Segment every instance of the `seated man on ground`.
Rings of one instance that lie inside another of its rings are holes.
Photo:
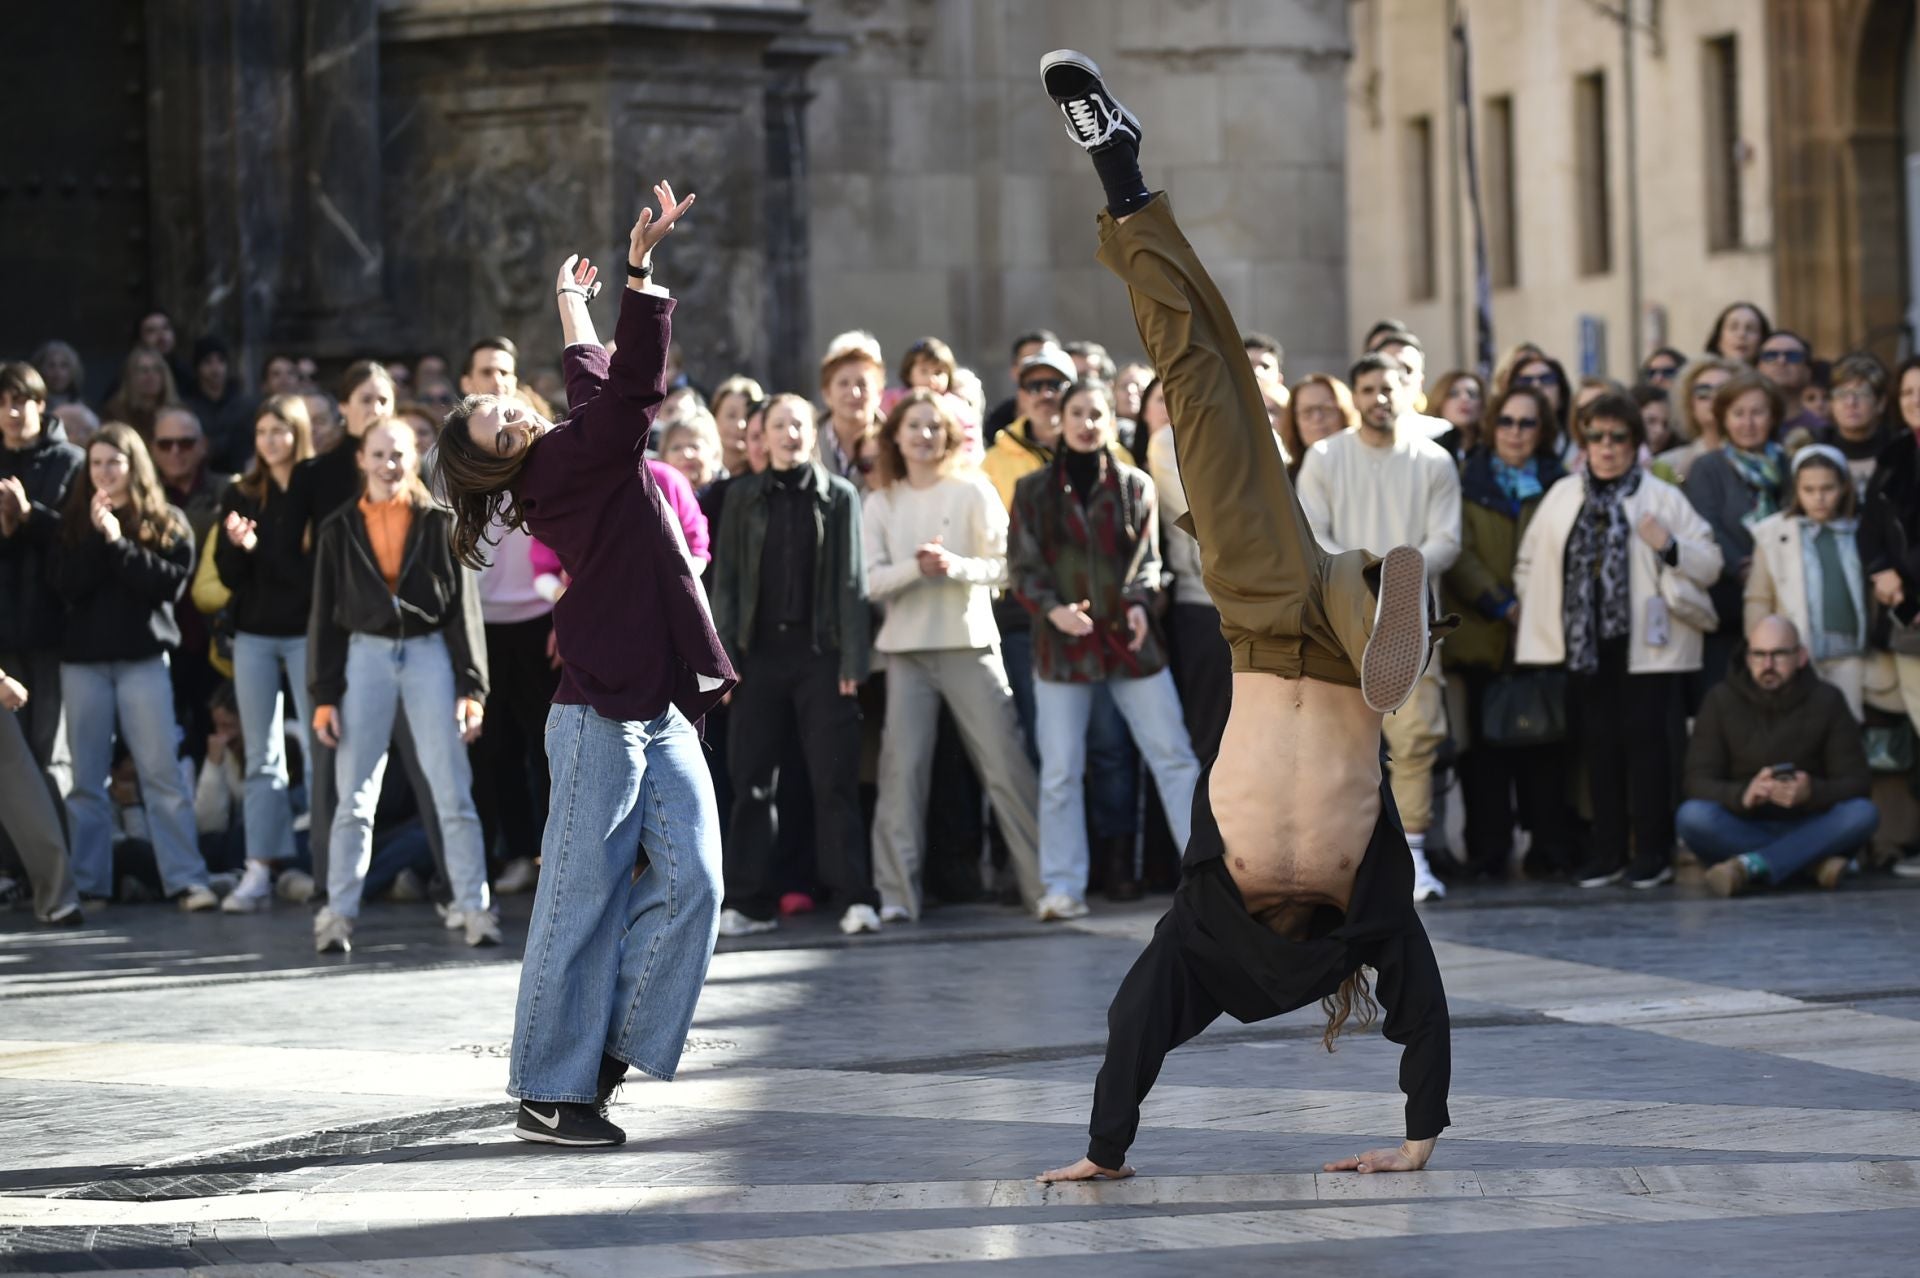
[[[1851,855],[1866,843],[1878,825],[1878,811],[1868,797],[1871,778],[1859,727],[1838,689],[1817,679],[1795,626],[1779,616],[1759,620],[1748,636],[1743,665],[1708,693],[1699,713],[1685,761],[1685,800],[1676,817],[1679,835],[1709,868],[1705,881],[1723,897],[1782,883],[1807,866],[1823,889],[1836,887]]]

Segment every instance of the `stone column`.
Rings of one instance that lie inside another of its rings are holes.
[[[298,272],[289,269],[296,224],[292,180],[301,150],[299,98],[290,71],[299,54],[300,5],[272,0],[148,0],[148,97],[152,297],[174,313],[183,347],[199,334],[218,333],[233,346],[237,374],[251,385],[270,337],[277,311],[293,300]]]
[[[660,279],[680,300],[674,327],[690,374],[707,384],[734,371],[790,374],[793,322],[803,325],[808,303],[791,221],[771,217],[767,106],[773,81],[796,86],[814,54],[803,43],[768,64],[769,49],[804,26],[808,14],[797,0],[721,3],[509,3],[505,0],[395,0],[382,11],[383,91],[390,126],[384,147],[389,281],[420,347],[457,355],[477,336],[501,332],[520,345],[525,373],[557,364],[560,337],[550,292],[554,269],[572,251],[600,261],[610,295],[623,285],[626,234],[657,178],[700,196],[694,211],[661,252]],[[595,307],[605,337],[611,333],[613,297]],[[801,110],[805,94],[792,88],[791,111]]]

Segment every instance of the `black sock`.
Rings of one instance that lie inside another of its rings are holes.
[[[1113,145],[1092,153],[1091,158],[1106,193],[1108,213],[1117,218],[1136,212],[1152,199],[1139,169],[1137,149],[1130,145]]]

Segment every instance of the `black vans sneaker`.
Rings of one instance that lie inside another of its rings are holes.
[[[627,1063],[603,1052],[603,1056],[596,1079],[596,1097],[594,1108],[600,1118],[606,1119],[615,1096],[620,1088],[629,1068]]]
[[[1041,70],[1045,89],[1062,111],[1068,133],[1075,143],[1091,154],[1119,144],[1137,150],[1143,133],[1138,118],[1112,96],[1102,81],[1098,65],[1086,54],[1066,48],[1049,53],[1042,59]]]
[[[514,1135],[525,1141],[573,1147],[618,1146],[625,1142],[625,1132],[598,1113],[593,1105],[561,1102],[521,1101]]]

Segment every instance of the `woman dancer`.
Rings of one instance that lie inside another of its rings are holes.
[[[553,613],[563,674],[546,729],[552,795],[519,993],[508,1092],[522,1100],[515,1134],[527,1140],[571,1146],[621,1144],[625,1135],[605,1114],[629,1064],[663,1080],[675,1073],[716,938],[720,899],[720,843],[714,797],[694,725],[735,681],[675,522],[641,453],[661,402],[674,303],[651,279],[653,250],[691,205],[663,182],[654,188],[661,211],[644,210],[632,229],[614,358],[599,344],[588,310],[598,270],[570,256],[557,280],[571,418],[554,425],[516,401],[470,395],[447,417],[437,453],[436,475],[455,512],[454,546],[469,564],[482,563],[484,533],[496,513],[508,527],[524,527],[557,553],[573,582]]]
[[[1412,903],[1413,864],[1380,767],[1381,717],[1409,698],[1430,657],[1425,568],[1418,549],[1401,545],[1380,560],[1359,551],[1330,557],[1317,545],[1289,481],[1235,322],[1175,221],[1166,196],[1148,194],[1138,167],[1139,121],[1111,96],[1091,58],[1065,49],[1043,59],[1042,77],[1075,142],[1090,153],[1107,195],[1098,258],[1126,282],[1149,362],[1162,373],[1190,510],[1183,522],[1200,542],[1204,575],[1234,657],[1233,704],[1218,758],[1197,789],[1181,887],[1110,1007],[1107,1055],[1096,1084],[1088,1157],[1040,1176],[1045,1181],[1124,1177],[1143,1099],[1170,1051],[1226,1012],[1252,1022],[1325,999],[1327,1046],[1349,1022],[1368,1023],[1377,1009],[1361,967],[1377,969],[1387,1037],[1407,1048],[1399,1074],[1408,1098],[1405,1143],[1328,1164],[1327,1170],[1394,1171],[1424,1167],[1448,1118],[1449,1022],[1438,967]]]
[[[466,748],[480,733],[486,684],[485,646],[477,591],[449,550],[449,516],[434,504],[419,477],[415,438],[410,426],[389,417],[373,423],[357,442],[365,489],[359,500],[329,516],[317,535],[307,649],[314,738],[335,751],[338,803],[332,824],[327,906],[313,920],[316,951],[347,953],[371,859],[374,816],[393,738],[394,718],[405,705],[441,831],[453,899],[446,926],[462,929],[468,946],[499,945],[501,932],[489,909],[485,861]]]

